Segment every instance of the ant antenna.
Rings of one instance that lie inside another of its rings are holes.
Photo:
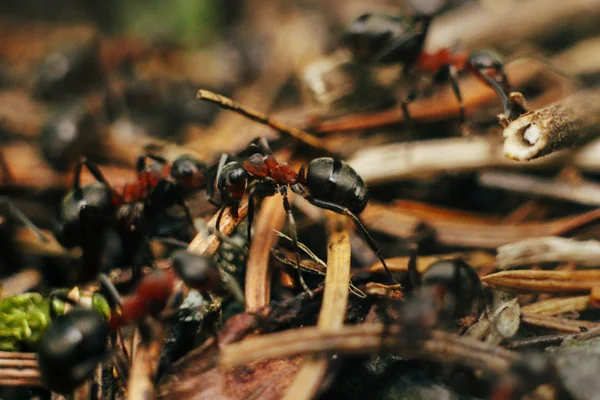
[[[288,135],[312,147],[323,150],[327,150],[323,141],[315,136],[297,128],[289,126],[258,111],[246,107],[226,97],[207,90],[200,89],[197,94],[197,100],[205,100],[216,104],[225,109],[234,111],[254,121],[268,126],[280,132]]]
[[[35,234],[42,242],[46,243],[50,243],[50,239],[48,239],[36,225],[26,216],[7,198],[3,196],[0,196],[0,204],[5,204],[11,214],[19,220],[22,224],[35,233]]]

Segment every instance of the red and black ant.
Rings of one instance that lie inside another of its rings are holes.
[[[417,76],[426,73],[440,80],[445,79],[449,80],[460,107],[460,120],[463,124],[466,120],[465,108],[458,82],[458,73],[466,69],[495,91],[503,103],[505,117],[512,121],[514,111],[509,100],[510,85],[504,70],[503,63],[499,57],[487,51],[472,53],[445,48],[432,53],[424,52],[424,44],[434,15],[418,13],[411,18],[403,16],[395,16],[373,12],[363,14],[353,21],[343,36],[343,42],[358,62],[374,64],[400,64],[408,75]],[[407,105],[418,96],[419,89],[415,86],[402,100],[402,108],[407,122],[412,121]]]
[[[172,257],[173,268],[164,271],[156,270],[141,280],[132,295],[122,299],[116,289],[105,275],[100,274],[100,282],[113,306],[117,306],[120,310],[113,309],[109,321],[105,320],[98,311],[82,307],[78,305],[69,313],[55,317],[41,339],[38,351],[38,361],[42,380],[46,386],[52,390],[63,394],[71,392],[92,376],[97,366],[110,355],[107,344],[110,334],[125,326],[138,323],[146,316],[159,317],[166,309],[178,292],[177,283],[181,278],[189,287],[204,291],[214,290],[220,282],[220,275],[218,267],[213,259],[178,250]],[[61,297],[64,301],[75,302],[69,298]]]
[[[187,191],[205,189],[209,180],[206,165],[188,156],[181,156],[170,164],[160,157],[148,155],[140,157],[137,164],[138,180],[127,184],[119,191],[112,187],[95,164],[84,157],[75,167],[73,190],[64,197],[61,207],[58,226],[55,231],[57,239],[64,247],[82,246],[84,266],[97,266],[83,273],[85,277],[92,278],[103,267],[97,263],[108,265],[114,264],[115,254],[121,253],[118,248],[127,248],[129,253],[136,257],[142,252],[149,254],[147,234],[156,217],[163,211],[174,205],[182,206],[188,222],[193,230],[193,220],[184,200],[184,196]],[[82,166],[86,166],[97,181],[83,186],[80,181]],[[155,164],[146,167],[146,157],[155,160]],[[143,264],[143,259],[132,264]],[[132,245],[135,250],[131,252]]]
[[[361,231],[372,249],[376,253],[389,276],[394,279],[386,264],[381,252],[373,239],[358,217],[366,206],[368,199],[366,185],[360,176],[346,162],[328,157],[323,157],[312,160],[308,165],[301,167],[297,174],[289,164],[278,162],[269,149],[266,140],[260,140],[250,146],[256,152],[242,162],[233,161],[224,165],[217,178],[217,186],[226,205],[236,212],[244,193],[249,192],[248,221],[248,234],[249,240],[254,214],[254,195],[272,196],[278,193],[283,196],[283,205],[287,214],[296,258],[296,264],[300,283],[306,291],[310,292],[303,279],[301,274],[296,226],[288,196],[288,188],[303,197],[315,206],[348,216]],[[225,206],[219,213],[216,224],[218,228]]]

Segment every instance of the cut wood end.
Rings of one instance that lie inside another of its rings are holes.
[[[522,116],[508,125],[504,130],[504,153],[507,158],[519,161],[527,161],[543,155],[542,151],[548,146],[548,140],[547,133],[544,128],[534,118],[535,114],[531,113]]]

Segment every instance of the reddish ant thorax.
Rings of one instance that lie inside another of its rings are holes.
[[[147,315],[156,315],[163,311],[167,304],[173,292],[176,281],[176,275],[172,270],[164,271],[158,270],[147,276],[141,281],[133,294],[125,298],[121,307],[120,314],[114,311],[111,315],[110,322],[111,329],[115,330],[127,324],[135,323]]]
[[[284,163],[277,166],[270,171],[271,176],[276,183],[280,185],[291,185],[297,183],[297,174],[290,165]]]
[[[242,165],[248,172],[252,176],[256,178],[266,178],[269,174],[270,169],[266,161],[266,157],[258,153],[254,154],[244,161]]]
[[[469,57],[469,53],[462,51],[454,51],[448,48],[444,48],[434,53],[427,53],[423,52],[419,57],[416,64],[416,69],[427,72],[433,75],[437,73],[445,65],[454,65],[458,71],[464,70],[467,66],[467,61]]]

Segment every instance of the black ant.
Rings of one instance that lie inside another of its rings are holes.
[[[416,250],[411,255],[408,268],[409,281],[413,290],[402,307],[401,316],[402,325],[409,331],[423,332],[440,324],[444,324],[469,315],[482,297],[482,286],[478,275],[472,267],[460,259],[444,260],[437,261],[428,266],[423,273],[418,272],[416,264]]]
[[[193,220],[184,200],[184,194],[188,191],[205,188],[208,180],[205,165],[189,156],[181,156],[170,164],[160,157],[148,155],[138,158],[137,168],[138,178],[135,182],[128,183],[119,191],[112,187],[95,164],[86,158],[82,158],[75,168],[73,190],[64,197],[56,230],[56,237],[60,244],[67,248],[83,246],[83,265],[111,264],[106,260],[118,252],[118,247],[131,249],[130,245],[149,254],[148,243],[144,240],[152,223],[159,213],[174,205],[182,206],[188,222],[193,229]],[[98,181],[81,186],[81,170],[84,165]],[[101,267],[83,273],[87,277],[93,277]],[[147,167],[146,158],[154,159],[157,163]],[[98,240],[106,242],[99,245]],[[127,243],[120,243],[124,238]],[[116,222],[122,226],[116,227]],[[140,248],[145,244],[146,248]]]
[[[400,64],[408,74],[416,75],[427,73],[436,78],[449,80],[460,107],[460,120],[463,124],[466,120],[465,108],[458,82],[458,73],[466,69],[495,91],[503,103],[505,118],[512,119],[516,110],[512,109],[509,99],[510,85],[504,70],[503,62],[499,57],[486,50],[472,53],[445,48],[432,53],[424,52],[424,45],[434,14],[418,13],[411,18],[371,12],[363,14],[353,21],[343,36],[342,42],[352,53],[355,59],[359,62],[374,64]],[[402,101],[402,108],[407,122],[412,121],[407,105],[418,96],[418,88],[414,87]]]
[[[365,237],[370,247],[374,250],[390,277],[394,279],[386,264],[379,248],[358,217],[367,205],[367,190],[364,181],[347,163],[328,157],[317,158],[301,168],[297,174],[289,164],[278,162],[269,149],[267,143],[264,139],[250,145],[256,152],[242,162],[233,161],[224,165],[217,178],[217,186],[226,205],[230,207],[235,214],[242,198],[247,191],[249,195],[248,218],[248,236],[250,241],[250,232],[254,215],[254,195],[272,196],[278,193],[282,195],[284,208],[287,213],[296,260],[296,264],[300,283],[306,291],[310,292],[302,277],[300,266],[296,226],[288,196],[288,188],[303,197],[315,206],[348,216],[361,231]],[[218,228],[225,206],[217,217],[216,225]]]
[[[156,270],[141,280],[132,295],[121,299],[116,289],[105,275],[100,274],[100,281],[112,304],[118,306],[119,310],[112,310],[109,321],[105,320],[98,311],[77,306],[69,313],[55,317],[41,339],[38,351],[38,359],[41,376],[45,385],[52,390],[63,394],[71,392],[92,376],[97,366],[111,354],[106,345],[110,334],[127,325],[139,323],[146,316],[158,317],[167,307],[178,292],[176,283],[180,278],[191,288],[203,291],[215,290],[221,280],[218,267],[212,259],[179,250],[172,255],[173,268],[165,270]],[[63,299],[72,302],[69,298]]]

